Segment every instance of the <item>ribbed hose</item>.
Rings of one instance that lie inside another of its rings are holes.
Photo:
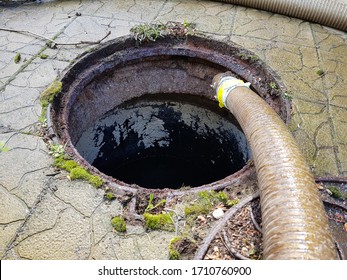
[[[275,112],[261,97],[245,86],[233,88],[226,98],[226,105],[239,122],[250,144],[257,173],[260,192],[263,231],[264,259],[337,259],[334,242],[332,238],[327,219],[314,179],[294,139],[283,122]],[[221,76],[214,77],[215,86],[219,84]]]
[[[335,28],[343,31],[347,31],[347,5],[346,1],[340,0],[214,0],[216,1],[223,2],[245,6],[269,11],[314,22]]]

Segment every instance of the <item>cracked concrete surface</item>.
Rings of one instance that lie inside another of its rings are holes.
[[[212,1],[153,0],[81,1],[49,1],[38,4],[28,4],[13,6],[0,6],[0,28],[26,30],[61,43],[72,43],[80,41],[96,41],[112,31],[106,40],[129,34],[129,29],[135,24],[156,21],[185,21],[195,22],[199,32],[216,39],[235,42],[255,53],[279,74],[293,99],[293,117],[290,127],[315,175],[347,176],[347,139],[346,135],[347,113],[347,33],[301,20],[271,13]],[[43,140],[37,133],[38,121],[41,111],[39,95],[80,54],[94,47],[89,45],[59,45],[54,49],[48,48],[46,40],[33,34],[12,32],[0,30],[0,141],[9,151],[0,151],[0,259],[168,259],[167,246],[174,233],[155,231],[146,233],[141,226],[129,226],[128,236],[120,236],[112,231],[110,219],[122,211],[121,202],[114,200],[108,204],[103,199],[103,192],[82,181],[69,181],[65,172],[52,176],[55,172],[52,167],[53,161]],[[17,65],[14,61],[15,53],[21,53],[21,60]],[[42,53],[49,56],[45,59],[39,58]],[[322,76],[316,73],[322,69]]]

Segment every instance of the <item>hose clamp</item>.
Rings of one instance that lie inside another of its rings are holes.
[[[239,87],[247,87],[249,88],[251,84],[249,82],[245,83],[241,80],[234,77],[225,77],[220,80],[220,81],[218,86],[216,90],[216,94],[215,98],[218,100],[220,109],[221,108],[226,107],[227,109],[226,102],[227,98],[230,92],[236,88]]]

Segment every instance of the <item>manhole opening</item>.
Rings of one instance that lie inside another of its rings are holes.
[[[166,39],[137,46],[131,37],[119,38],[104,45],[83,57],[67,71],[62,80],[63,90],[54,101],[51,115],[55,132],[76,160],[89,170],[101,176],[112,184],[153,189],[195,187],[229,180],[233,176],[240,176],[238,171],[244,170],[251,155],[246,139],[236,120],[226,109],[220,109],[214,99],[214,93],[210,85],[214,76],[221,72],[230,71],[243,80],[251,82],[252,88],[270,104],[287,123],[290,117],[290,104],[283,97],[283,86],[274,73],[250,52],[230,43],[224,43],[191,35],[185,40]]]
[[[147,95],[127,101],[106,114],[84,132],[75,146],[81,155],[91,164],[104,173],[129,184],[135,184],[147,188],[179,188],[187,186],[196,187],[222,179],[242,168],[250,157],[250,154],[246,139],[232,115],[217,109],[214,102],[197,96],[174,94],[156,94],[154,95]]]

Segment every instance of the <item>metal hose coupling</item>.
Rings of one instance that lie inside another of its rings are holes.
[[[263,232],[263,254],[265,259],[337,259],[335,244],[331,234],[325,210],[312,174],[296,142],[284,123],[276,113],[263,99],[250,89],[248,84],[234,77],[231,72],[217,74],[213,79],[212,86],[216,92],[216,97],[221,107],[226,107],[236,118],[244,132],[251,148],[260,192]]]

